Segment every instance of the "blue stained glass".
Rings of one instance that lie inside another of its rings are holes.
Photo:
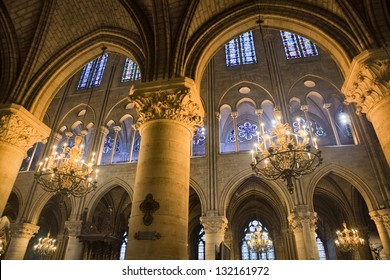
[[[105,55],[101,56],[95,60],[90,62],[86,65],[84,66],[80,80],[78,84],[77,89],[82,89],[100,86],[105,67],[107,62],[108,54],[103,54]]]
[[[300,58],[301,56],[300,49],[299,51],[296,35],[290,32],[282,31],[280,31],[281,36],[283,45],[287,59],[291,59]]]
[[[104,54],[104,55],[98,58],[97,61],[91,81],[90,87],[96,87],[100,86],[105,68],[107,62],[108,54]]]
[[[318,52],[315,43],[304,37],[298,35],[298,37],[301,49],[302,49],[303,56],[306,57],[314,56],[318,55]]]
[[[137,64],[129,58],[126,58],[126,59],[123,72],[121,81],[123,82],[139,80],[141,77],[139,68]]]
[[[254,44],[252,31],[244,33],[225,44],[226,64],[228,66],[233,66],[243,64],[249,64],[256,63],[256,57]]]
[[[227,66],[233,66],[241,64],[240,52],[239,47],[239,42],[238,38],[234,38],[234,39],[228,42],[225,46],[226,58],[226,62]]]
[[[77,89],[83,89],[87,88],[88,82],[90,78],[95,61],[91,61],[85,66],[84,66],[81,77],[79,83],[77,87]]]
[[[246,122],[242,125],[239,125],[238,127],[238,131],[239,137],[244,138],[247,140],[250,140],[254,137],[252,136],[256,136],[257,125],[249,123],[250,122]]]
[[[312,132],[318,137],[322,137],[326,136],[326,132],[324,130],[321,126],[321,125],[314,121],[310,121],[310,124]],[[301,127],[302,128],[308,133],[309,133],[309,124],[302,118],[300,118],[298,123],[298,121],[293,122],[293,129],[294,133],[297,133]]]
[[[205,130],[202,126],[202,128],[199,127],[195,132],[193,138],[193,144],[196,145],[203,145],[206,138],[205,134]]]
[[[244,33],[239,36],[240,40],[241,51],[242,57],[242,63],[245,64],[249,64],[256,63],[256,58],[254,44],[253,39],[253,35],[251,31]]]
[[[108,136],[105,139],[105,141],[103,147],[103,153],[107,153],[111,152],[112,149],[114,145],[114,139],[112,137]],[[120,143],[118,139],[115,148],[115,152],[120,152]]]
[[[198,248],[198,260],[205,260],[205,243],[206,239],[204,230],[202,227],[199,233]]]

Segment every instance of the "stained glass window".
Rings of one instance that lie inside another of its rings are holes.
[[[327,259],[324,246],[323,243],[316,233],[316,241],[319,254],[320,261],[321,260],[327,260]]]
[[[257,136],[256,131],[258,127],[257,125],[249,122],[245,122],[242,124],[238,125],[237,129],[238,131],[238,142],[240,143],[250,141],[252,141],[252,139],[257,139],[253,137]],[[234,129],[230,131],[230,132],[227,136],[227,142],[229,143],[233,143],[236,141],[236,137]]]
[[[298,35],[297,37],[298,37],[301,49],[304,57],[314,56],[318,55],[318,52],[316,46],[313,42],[306,38]]]
[[[198,246],[198,260],[205,260],[205,233],[203,227],[202,227],[199,233]]]
[[[256,63],[256,57],[254,44],[252,31],[244,33],[225,44],[226,64],[228,66],[234,66],[242,64],[249,64]]]
[[[293,122],[293,129],[294,133],[297,133],[300,129],[304,129],[308,134],[309,132],[309,123],[307,122],[302,118],[297,118],[295,122]],[[322,137],[326,136],[326,133],[320,124],[319,124],[315,121],[310,121],[310,124],[312,132],[317,137]]]
[[[275,259],[274,248],[261,252],[254,252],[250,250],[247,242],[250,240],[250,236],[256,229],[256,227],[261,227],[259,228],[263,231],[268,232],[267,228],[263,226],[261,222],[258,220],[252,220],[244,230],[244,234],[245,234],[244,238],[242,239],[241,248],[241,259],[244,260],[271,260]],[[269,239],[271,239],[270,236]]]
[[[204,145],[206,137],[205,134],[205,128],[203,127],[198,127],[198,128],[195,132],[192,140],[194,145]]]
[[[141,76],[139,68],[137,64],[129,58],[126,58],[123,70],[121,82],[133,81],[138,80],[142,77]]]
[[[78,84],[77,89],[82,89],[100,86],[105,68],[107,62],[108,54],[105,54],[90,62],[86,65],[83,68],[79,83]]]
[[[244,122],[244,124],[238,126],[238,133],[240,138],[243,138],[247,140],[251,140],[254,136],[256,136],[257,125],[253,124],[252,124],[249,122]]]
[[[280,31],[281,36],[283,45],[287,59],[294,59],[304,57],[316,56],[318,53],[315,43],[312,42],[306,38],[287,31]]]
[[[125,258],[127,244],[128,238],[127,232],[125,232],[123,236],[122,243],[121,245],[119,258],[120,260],[124,260]]]
[[[107,136],[105,139],[105,141],[103,147],[103,153],[111,153],[112,149],[114,145],[114,138],[110,136]],[[120,152],[120,146],[119,139],[117,139],[117,142],[115,148],[115,152]]]

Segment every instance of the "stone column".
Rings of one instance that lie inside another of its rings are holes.
[[[134,189],[134,195],[129,223],[129,232],[126,259],[187,259],[189,181],[190,163],[190,147],[195,126],[202,126],[203,111],[198,93],[192,80],[185,78],[179,78],[168,81],[151,82],[132,87],[129,98],[134,102],[139,117],[136,126],[142,138],[137,167]]]
[[[38,119],[20,105],[11,104],[9,105],[1,105],[0,108],[0,215],[1,217],[9,196],[11,192],[23,160],[26,157],[28,149],[36,142],[46,142],[46,139],[50,133],[50,129]]]
[[[117,140],[118,134],[121,130],[121,127],[119,126],[114,126],[114,133],[115,131],[114,137],[112,150],[110,155],[110,159],[109,163],[111,164],[113,163],[113,159],[114,157],[117,144]]]
[[[204,228],[205,234],[205,260],[215,260],[216,254],[216,250],[219,250],[219,246],[224,239],[225,231],[227,227],[227,219],[223,216],[205,216],[200,218],[200,221]]]
[[[221,153],[221,124],[220,126],[221,118],[221,114],[218,112],[215,113],[215,114],[217,121],[217,127],[218,135],[217,133],[218,137],[217,141],[218,149],[218,153]]]
[[[96,137],[98,138],[97,143],[98,141],[97,159],[96,164],[99,165],[100,165],[101,162],[104,145],[105,140],[109,132],[109,129],[105,126],[101,126],[100,129],[100,134]]]
[[[238,133],[238,126],[237,122],[238,112],[231,112],[231,116],[233,120],[234,129],[235,137],[235,152],[237,153],[239,152]]]
[[[390,48],[373,51],[366,51],[356,57],[353,61],[349,72],[342,87],[342,91],[345,96],[345,103],[356,103],[357,110],[357,114],[366,113],[367,119],[371,121],[376,133],[385,156],[390,166],[390,85],[389,81],[390,75],[390,67],[389,69],[390,60],[389,56]]]
[[[337,145],[341,145],[341,143],[337,130],[334,120],[334,119],[331,114],[330,109],[330,108],[332,104],[330,103],[325,103],[324,105],[323,103],[323,108],[326,110],[333,133],[335,138],[336,144]]]
[[[31,238],[35,236],[38,231],[40,227],[36,225],[27,223],[23,223],[19,224],[11,224],[11,240],[6,253],[5,258],[7,260],[23,260],[29,243]]]
[[[294,235],[296,245],[297,255],[299,260],[318,260],[319,258],[318,248],[317,247],[315,237],[315,233],[317,218],[317,213],[307,210],[299,210],[301,211],[296,211],[290,214],[288,218],[289,223]]]
[[[82,258],[84,244],[80,241],[78,237],[80,235],[82,227],[82,221],[78,220],[79,221],[67,221],[65,222],[65,226],[68,231],[68,240],[65,253],[64,259],[67,260],[81,260]]]
[[[387,260],[390,260],[390,210],[388,209],[383,209],[385,210],[372,211],[369,213],[371,217],[371,219],[375,222],[379,236],[380,239],[383,247],[383,250]]]

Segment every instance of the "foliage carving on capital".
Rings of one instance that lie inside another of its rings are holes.
[[[26,151],[33,146],[34,143],[39,142],[46,143],[47,139],[47,135],[43,133],[39,130],[31,125],[21,117],[16,114],[9,113],[1,116],[0,119],[0,141],[16,146],[24,151]]]
[[[69,236],[76,236],[80,235],[82,228],[82,221],[66,221],[65,223],[65,227],[68,231]]]
[[[356,65],[343,88],[343,92],[345,96],[345,104],[356,103],[356,112],[359,116],[362,113],[367,113],[376,104],[389,94],[390,90],[390,68],[389,70],[390,59],[377,59],[371,60]]]
[[[189,88],[183,86],[182,88],[160,90],[152,92],[136,92],[128,97],[129,99],[134,102],[136,110],[138,114],[138,119],[136,125],[137,129],[145,123],[152,120],[165,119],[175,120],[181,122],[182,122],[191,127],[195,130],[195,127],[203,125],[203,120],[200,105],[192,99],[191,92]]]
[[[303,228],[303,224],[307,222],[311,230],[315,230],[317,228],[316,224],[318,219],[317,214],[316,212],[298,212],[296,213],[292,213],[288,218],[289,224],[291,229],[294,230],[302,230]]]
[[[22,238],[26,238],[31,239],[38,231],[40,227],[36,225],[27,223],[24,223],[20,224],[11,224],[11,237]]]
[[[206,233],[225,233],[226,228],[227,230],[227,225],[228,223],[226,218],[225,217],[217,216],[206,217],[208,216],[204,217],[201,217],[200,219],[201,223],[203,226]]]

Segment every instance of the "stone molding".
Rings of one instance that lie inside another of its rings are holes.
[[[178,121],[183,123],[195,130],[197,126],[203,126],[203,111],[200,104],[196,101],[191,88],[185,84],[173,84],[172,87],[158,89],[157,87],[152,87],[148,90],[147,88],[143,90],[132,89],[129,97],[130,101],[134,102],[138,117],[135,127],[138,129],[144,124],[150,121],[155,120],[166,119]]]
[[[390,211],[386,209],[382,209],[384,210],[373,211],[369,213],[371,217],[371,218],[376,224],[381,223],[383,224],[387,231],[390,231]]]
[[[31,239],[38,231],[40,227],[36,225],[28,223],[23,223],[19,224],[11,224],[11,237],[22,238],[26,238]]]
[[[316,225],[318,219],[317,214],[318,213],[309,211],[307,212],[295,212],[291,213],[288,217],[288,220],[290,227],[293,231],[296,230],[301,230],[303,229],[303,225],[304,223],[308,223],[311,230],[313,231],[317,228]]]
[[[34,116],[20,105],[11,104],[10,106],[4,106],[0,107],[0,141],[17,147],[25,152],[36,143],[39,142],[46,143],[51,130]]]
[[[228,223],[227,219],[223,216],[206,216],[204,217],[200,217],[200,221],[203,226],[206,233],[225,233],[225,231],[227,228]]]
[[[68,231],[68,235],[71,236],[79,236],[81,232],[82,228],[82,221],[65,221],[65,227]]]
[[[368,113],[376,104],[389,95],[390,91],[390,67],[389,69],[390,61],[387,54],[379,52],[373,53],[366,52],[356,58],[355,59],[351,67],[350,73],[343,86],[342,91],[345,96],[345,104],[356,103],[356,112],[359,116],[362,113]]]

